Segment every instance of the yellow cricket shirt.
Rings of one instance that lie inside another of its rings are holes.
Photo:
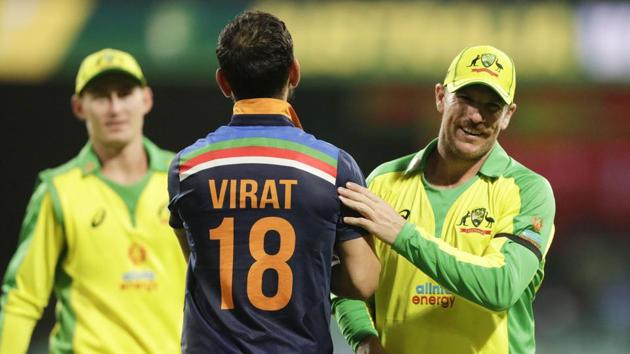
[[[57,298],[55,325],[50,336],[50,353],[179,353],[183,307],[185,264],[177,240],[168,224],[167,170],[173,155],[144,139],[144,146],[149,158],[149,170],[145,179],[134,187],[124,187],[104,179],[100,174],[100,164],[90,145],[86,144],[77,157],[60,167],[42,172],[39,183],[30,201],[22,227],[18,248],[6,272],[2,287],[0,322],[0,353],[23,353],[27,350],[34,325],[41,315],[52,290]]]
[[[549,182],[510,158],[497,143],[477,175],[465,184],[453,189],[434,188],[423,179],[423,172],[429,152],[436,148],[437,139],[420,152],[381,165],[368,178],[369,188],[400,212],[408,221],[391,247],[377,240],[374,247],[382,265],[381,280],[371,305],[375,327],[386,350],[394,354],[439,353],[530,353],[535,352],[534,323],[532,303],[543,278],[545,257],[554,235],[555,202]],[[334,303],[336,315],[343,333],[354,347],[370,331],[367,310],[364,303],[337,298]]]

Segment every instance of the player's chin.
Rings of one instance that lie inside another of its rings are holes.
[[[120,132],[112,134],[108,134],[102,138],[103,142],[104,143],[106,144],[110,147],[122,147],[128,144],[133,140],[130,134],[128,134],[123,132]]]
[[[483,142],[478,141],[473,143],[469,142],[460,142],[455,143],[455,150],[457,157],[463,160],[477,160],[485,155],[488,150],[487,144]]]

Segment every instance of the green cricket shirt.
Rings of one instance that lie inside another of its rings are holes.
[[[185,265],[179,245],[168,223],[167,169],[173,154],[160,149],[145,138],[144,146],[149,158],[147,177],[136,186],[129,187],[117,185],[101,177],[99,160],[88,143],[78,156],[60,167],[44,171],[29,204],[22,227],[18,248],[6,272],[2,288],[0,320],[0,353],[26,353],[34,325],[40,317],[52,290],[57,298],[56,322],[50,337],[50,353],[178,353],[183,311]]]
[[[365,303],[337,298],[334,303],[335,311],[343,333],[354,347],[368,333],[378,333],[386,350],[391,353],[531,353],[535,352],[534,321],[532,303],[543,278],[545,258],[554,234],[555,203],[552,190],[547,180],[509,157],[500,145],[496,145],[476,176],[461,186],[451,189],[437,189],[424,180],[423,173],[428,153],[436,148],[436,139],[420,152],[381,165],[368,178],[369,188],[400,212],[408,221],[391,247],[377,240],[374,247],[382,265],[380,283],[370,305],[375,328],[371,327]]]

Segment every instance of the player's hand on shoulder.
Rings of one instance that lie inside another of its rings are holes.
[[[378,337],[370,335],[364,338],[357,348],[356,354],[388,354],[382,346]]]
[[[392,244],[405,224],[406,220],[387,203],[366,188],[352,182],[348,182],[345,188],[340,186],[338,189],[340,200],[348,207],[355,210],[360,213],[362,217],[344,217],[344,222],[349,225],[358,226],[369,232],[388,244]]]

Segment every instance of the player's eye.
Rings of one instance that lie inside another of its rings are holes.
[[[471,104],[472,102],[471,98],[468,96],[460,94],[456,96],[459,101],[467,104]]]
[[[101,99],[106,98],[110,95],[107,92],[103,91],[92,91],[88,94],[93,97],[91,98],[97,99]]]
[[[491,104],[487,104],[486,107],[487,110],[492,113],[495,113],[501,110],[502,108],[502,106],[496,103],[489,103]]]

